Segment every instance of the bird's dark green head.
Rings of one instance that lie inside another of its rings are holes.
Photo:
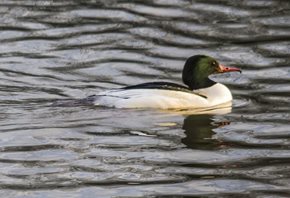
[[[220,64],[213,58],[209,56],[203,55],[194,55],[196,56],[189,57],[186,62],[183,70],[182,77],[184,84],[188,85],[190,89],[196,89],[205,88],[213,85],[215,82],[209,79],[208,76],[212,74],[228,72],[234,71],[238,71],[241,72],[241,70],[237,68],[234,68],[226,67]]]

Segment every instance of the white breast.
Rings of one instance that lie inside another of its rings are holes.
[[[204,95],[208,98],[207,99],[209,106],[214,106],[226,103],[230,101],[232,101],[232,95],[230,91],[225,85],[218,83],[216,83],[216,84],[208,88],[196,90],[194,90],[194,92],[199,94]]]
[[[160,89],[132,89],[124,90],[120,89],[116,90],[111,90],[98,93],[94,103],[95,105],[112,107],[119,108],[147,108],[170,109],[201,108],[205,108],[214,106],[226,103],[232,100],[232,96],[228,88],[221,84],[217,83],[211,87],[194,91],[195,94],[188,92],[176,91]]]

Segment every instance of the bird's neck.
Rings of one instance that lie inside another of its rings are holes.
[[[189,83],[188,85],[191,90],[194,90],[207,88],[212,86],[216,84],[217,83],[208,78],[204,78],[204,79],[197,78],[196,80],[191,81],[190,85]]]

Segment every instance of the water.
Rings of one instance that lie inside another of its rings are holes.
[[[1,0],[0,5],[1,20],[0,43],[0,106],[0,179],[1,197],[199,197],[290,197],[290,133],[289,128],[290,54],[290,2],[285,0],[211,1],[154,0],[150,1],[29,1],[17,1]],[[243,74],[229,74],[212,77],[230,87],[235,100],[233,108],[206,112],[179,111],[129,110],[99,108],[91,106],[65,107],[50,107],[53,101],[61,99],[83,98],[102,90],[141,83],[161,80],[180,82],[182,68],[185,58],[195,54],[211,55],[224,64],[242,68]]]

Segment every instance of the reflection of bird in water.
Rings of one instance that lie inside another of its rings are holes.
[[[214,149],[218,147],[222,144],[221,142],[213,138],[214,133],[214,129],[222,126],[230,124],[231,123],[227,121],[223,122],[215,122],[211,119],[213,119],[213,115],[210,115],[204,114],[202,115],[191,115],[186,117],[184,121],[183,128],[185,131],[186,137],[182,139],[182,143],[184,143],[187,147],[197,149],[205,149],[210,150]]]

